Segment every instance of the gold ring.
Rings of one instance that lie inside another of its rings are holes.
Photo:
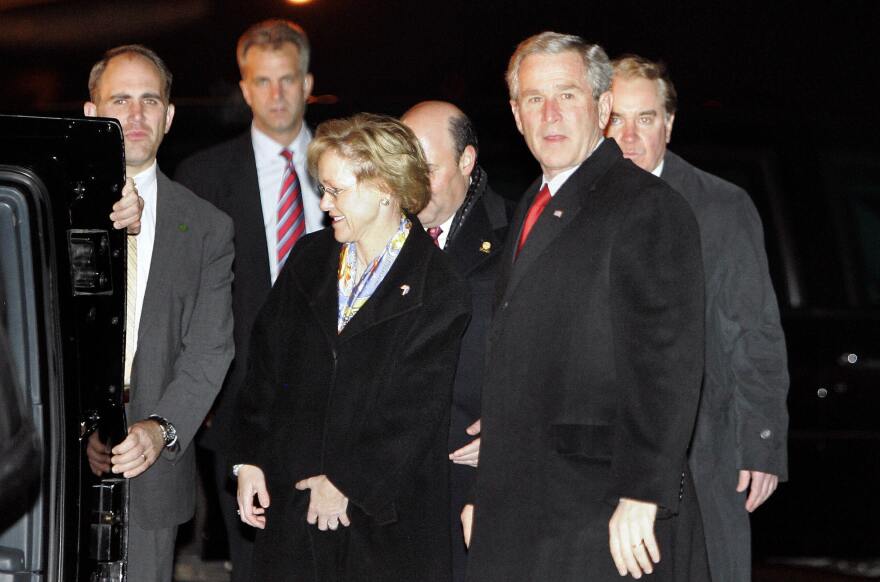
[[[147,461],[147,457],[145,453],[142,453],[142,456],[145,463]]]

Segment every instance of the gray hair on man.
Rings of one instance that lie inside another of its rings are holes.
[[[269,19],[255,24],[248,28],[238,40],[236,51],[237,60],[239,68],[243,70],[246,63],[246,56],[249,49],[255,46],[277,50],[285,43],[290,43],[296,46],[298,51],[300,74],[305,75],[309,72],[310,46],[308,38],[303,28],[291,21],[279,19]]]
[[[592,90],[593,99],[597,99],[601,94],[610,90],[613,71],[609,58],[600,45],[588,43],[579,36],[563,34],[549,31],[545,31],[526,39],[519,44],[510,59],[506,74],[506,78],[511,101],[517,101],[519,92],[519,71],[522,61],[529,56],[539,54],[558,54],[571,51],[581,55],[586,71],[587,80]]]

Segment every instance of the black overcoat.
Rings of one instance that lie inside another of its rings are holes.
[[[241,396],[236,461],[257,465],[264,470],[271,499],[266,528],[256,534],[252,579],[256,581],[342,580],[372,582],[410,580],[448,582],[450,575],[450,553],[447,440],[452,381],[461,337],[471,310],[466,284],[413,217],[413,228],[401,252],[379,288],[337,336],[337,271],[340,247],[329,229],[307,236],[297,244],[257,318],[253,332],[247,380]],[[324,533],[305,522],[309,493],[294,490],[296,481],[322,473],[349,498],[350,527]]]
[[[480,409],[486,341],[492,315],[497,274],[512,207],[512,203],[493,191],[486,181],[485,174],[481,172],[482,182],[478,198],[452,238],[447,240],[444,250],[460,274],[467,280],[472,298],[472,317],[464,334],[454,382],[448,451],[452,452],[469,443],[474,437],[467,434],[466,429],[480,417]],[[459,514],[473,492],[476,469],[468,465],[451,464],[451,507],[450,516],[452,531],[454,581],[464,580],[466,554]]]
[[[688,537],[693,529],[682,525],[682,517],[699,527],[699,511],[683,475],[698,402],[703,362],[703,285],[698,227],[687,202],[667,185],[623,158],[615,142],[606,139],[563,185],[544,210],[516,262],[513,253],[526,211],[541,184],[536,182],[524,198],[512,225],[499,276],[499,301],[489,335],[488,361],[483,393],[482,444],[477,480],[475,523],[468,567],[468,581],[481,582],[620,580],[608,548],[608,523],[620,496],[657,503],[661,510],[655,528],[663,559],[650,579],[667,581],[676,567],[675,532]]]

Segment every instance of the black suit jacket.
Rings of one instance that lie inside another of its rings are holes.
[[[698,227],[687,202],[663,182],[624,159],[613,140],[606,140],[566,182],[544,210],[515,263],[514,252],[523,218],[541,183],[534,184],[521,203],[504,252],[498,288],[499,302],[489,335],[488,360],[483,395],[481,456],[477,479],[475,522],[467,578],[476,582],[620,580],[608,550],[608,521],[620,497],[654,502],[661,508],[655,529],[665,561],[660,562],[651,579],[671,579],[673,532],[679,524],[675,515],[694,499],[680,499],[688,445],[696,415],[703,364],[703,286]]]
[[[254,580],[343,580],[448,582],[450,573],[447,436],[452,381],[461,338],[471,309],[465,282],[414,219],[413,228],[398,258],[375,292],[341,332],[337,335],[337,271],[340,247],[328,229],[307,236],[296,245],[254,325],[248,375],[241,396],[234,461],[263,467],[271,500],[265,530],[257,530],[253,568]],[[323,473],[349,500],[351,526],[327,533],[305,523],[310,493],[294,490],[296,481]]]
[[[688,200],[700,226],[706,287],[706,339],[705,374],[698,418],[690,456],[690,465],[700,504],[713,582],[743,582],[751,578],[751,550],[748,512],[744,509],[746,493],[735,493],[739,470],[758,470],[775,474],[782,480],[787,479],[787,406],[788,379],[784,336],[780,323],[776,298],[769,275],[760,217],[747,193],[739,187],[693,166],[672,152],[667,152],[661,177]]]
[[[200,152],[181,162],[174,178],[230,216],[233,220],[235,232],[234,241],[235,255],[232,305],[234,318],[234,337],[236,356],[232,363],[214,409],[214,418],[210,428],[203,433],[201,443],[214,451],[226,451],[236,415],[235,404],[244,376],[248,353],[248,339],[258,311],[266,299],[271,288],[271,277],[256,165],[250,130],[237,137]]]

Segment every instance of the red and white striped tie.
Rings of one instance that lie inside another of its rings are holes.
[[[279,154],[284,157],[287,163],[284,172],[277,207],[277,235],[276,252],[278,268],[280,271],[293,246],[305,232],[305,219],[299,179],[293,163],[293,153],[286,148]]]

